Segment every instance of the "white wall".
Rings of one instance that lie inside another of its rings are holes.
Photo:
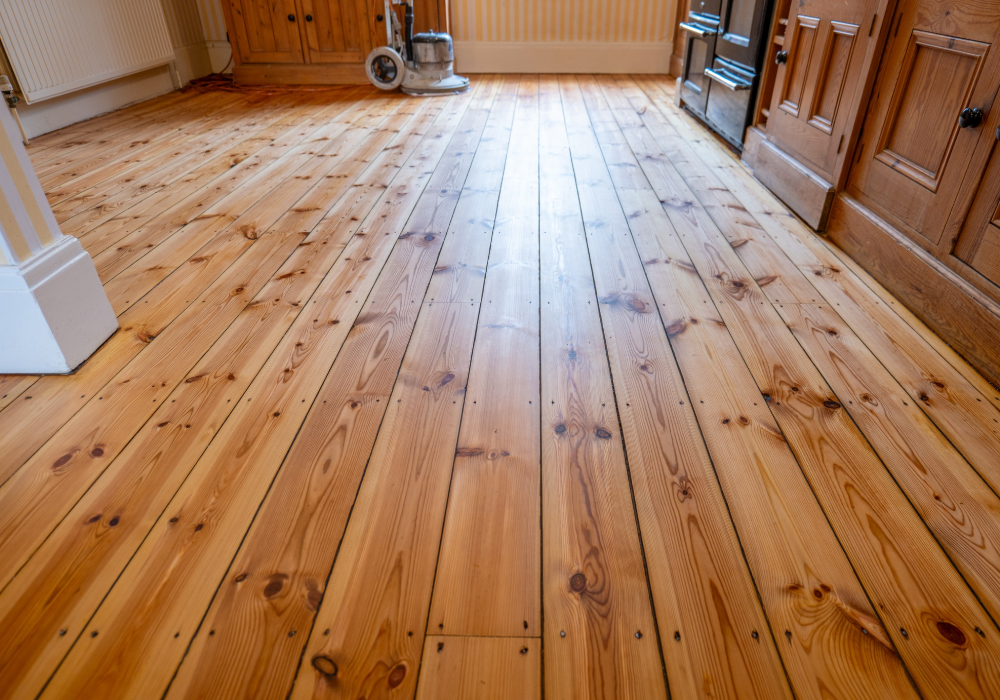
[[[29,138],[138,102],[172,91],[175,87],[176,77],[171,75],[169,67],[163,66],[125,77],[70,94],[29,105],[22,103],[18,105],[19,115]],[[222,69],[231,57],[220,0],[161,0],[175,52],[177,72],[182,83]]]

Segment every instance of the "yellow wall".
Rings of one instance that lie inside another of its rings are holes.
[[[614,42],[659,43],[668,42],[672,32],[667,32],[672,20],[674,0],[451,0],[452,33],[456,41],[500,42]]]

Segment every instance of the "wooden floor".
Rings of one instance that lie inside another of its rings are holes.
[[[847,257],[799,224],[706,130],[674,107],[668,77],[475,76],[470,93],[420,100],[368,89],[177,93],[43,136],[29,150],[59,221],[92,254],[122,328],[72,376],[0,378],[0,698],[663,698],[1000,698],[1000,394]]]

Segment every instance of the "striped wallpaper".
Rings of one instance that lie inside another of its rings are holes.
[[[16,264],[24,262],[62,236],[35,172],[21,141],[20,133],[8,110],[0,108],[0,264]]]
[[[163,7],[173,46],[177,48],[205,42],[205,38],[198,6],[198,0],[162,0]]]
[[[226,0],[195,0],[198,6],[204,33],[205,40],[212,42],[227,42],[227,30],[221,3]],[[176,2],[180,0],[172,0]]]
[[[672,22],[675,0],[451,0],[452,33],[456,41],[497,42],[609,42],[668,43],[673,32],[668,29]]]
[[[161,0],[173,44],[177,48],[205,42],[227,42],[227,31],[221,2],[225,0]]]

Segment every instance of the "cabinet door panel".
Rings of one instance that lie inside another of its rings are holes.
[[[299,18],[294,0],[229,0],[233,23],[236,34],[236,46],[242,63],[301,63],[303,59],[302,47],[298,24]]]
[[[843,156],[846,134],[854,121],[855,108],[860,95],[861,74],[871,42],[878,38],[871,32],[861,32],[861,27],[875,27],[875,8],[881,0],[801,0],[793,5],[784,47],[788,55],[786,63],[778,68],[776,80],[779,87],[772,101],[767,129],[769,139],[782,150],[830,181],[835,182]]]
[[[780,109],[796,117],[798,116],[806,86],[816,35],[817,28],[820,22],[819,18],[799,15],[796,19],[794,30],[792,34],[793,39],[784,73],[785,80],[782,85],[782,97]]]
[[[956,245],[954,255],[1000,288],[1000,150],[995,148],[984,178]],[[1000,294],[1000,289],[984,289],[997,299]]]
[[[876,160],[933,193],[937,192],[948,161],[958,146],[961,150],[959,157],[964,156],[972,138],[956,143],[961,130],[957,118],[964,106],[968,104],[981,72],[983,58],[989,44],[958,40],[946,36],[914,31],[890,105],[888,115],[876,148]],[[890,176],[879,179],[877,173],[873,173],[875,186],[899,182]]]
[[[849,187],[850,193],[919,244],[945,260],[953,247],[943,234],[948,229],[957,233],[960,221],[968,214],[973,194],[985,168],[993,140],[985,128],[996,96],[1000,63],[993,45],[1000,21],[994,0],[914,0],[900,5],[891,30]],[[979,108],[984,114],[983,124],[960,129],[959,114],[965,109]]]
[[[312,19],[305,23],[308,46],[308,55],[311,63],[361,63],[373,46],[370,23],[366,4],[358,0],[302,0],[304,12]]]
[[[809,120],[809,124],[831,135],[842,100],[849,65],[856,42],[858,25],[833,21],[827,37],[824,59],[818,77],[818,83]]]

